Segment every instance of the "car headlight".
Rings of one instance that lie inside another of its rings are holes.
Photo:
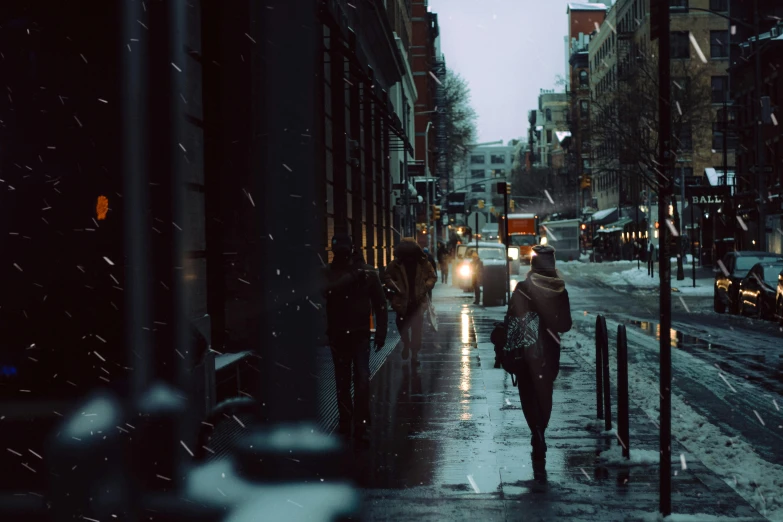
[[[509,248],[508,252],[508,256],[513,260],[515,260],[519,259],[519,249],[515,248]]]
[[[472,271],[470,266],[468,265],[462,265],[460,268],[459,272],[461,276],[465,277],[469,277],[471,275]]]
[[[542,237],[540,241],[541,246],[542,245],[546,245],[547,243],[547,239],[546,237]]]

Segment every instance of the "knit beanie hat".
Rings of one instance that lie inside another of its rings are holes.
[[[546,245],[537,245],[533,247],[533,255],[531,261],[531,271],[541,273],[556,273],[555,264],[555,250],[553,247]]]

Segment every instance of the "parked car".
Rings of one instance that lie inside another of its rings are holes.
[[[783,260],[783,256],[767,252],[749,251],[738,251],[726,253],[722,260],[717,264],[714,292],[714,312],[719,313],[725,313],[727,306],[730,313],[735,314],[739,313],[739,289],[741,281],[747,276],[749,271],[758,263],[772,263],[778,260]]]
[[[504,244],[483,242],[477,246],[473,244],[465,246],[463,257],[458,263],[455,278],[459,287],[466,292],[472,291],[473,268],[471,262],[473,253],[477,250],[484,267],[483,273],[478,275],[483,287],[483,303],[490,306],[499,298],[505,303],[506,275],[506,265],[507,261]]]
[[[780,275],[783,271],[783,260],[778,261],[758,263],[752,267],[747,276],[741,281],[739,289],[739,314],[744,315],[753,315],[765,319],[773,319],[776,312],[776,294],[779,284]]]

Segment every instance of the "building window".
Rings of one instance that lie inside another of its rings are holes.
[[[485,156],[483,155],[472,155],[471,158],[470,163],[473,164],[485,164]]]
[[[671,31],[671,58],[676,59],[686,59],[690,58],[690,48],[689,35],[688,31]]]
[[[712,142],[712,149],[718,152],[723,151],[724,143],[724,124],[720,122],[713,123]],[[735,150],[737,146],[737,139],[735,134],[731,131],[727,134],[726,141],[726,150]]]
[[[485,172],[482,168],[482,170],[471,170],[471,178],[484,178],[485,176]]]
[[[504,164],[506,163],[506,159],[505,155],[500,155],[492,154],[490,160],[491,158],[491,164]]]
[[[586,70],[581,70],[579,74],[579,82],[580,86],[584,87],[588,86],[588,74]]]
[[[545,113],[546,121],[551,122],[552,120],[552,114],[551,109],[547,108],[545,111]]]
[[[552,130],[547,130],[546,132],[546,136],[547,144],[551,145],[552,143]]]
[[[724,101],[728,101],[728,76],[713,76],[711,80],[712,98],[712,103],[723,103]]]
[[[472,187],[472,191],[476,193],[482,193],[486,191],[485,188],[485,184],[474,184]]]
[[[687,12],[689,5],[689,0],[670,0],[670,6],[673,12],[675,10],[679,12],[685,11]]]
[[[710,31],[710,50],[711,58],[728,58],[728,36],[726,31],[720,30],[722,31]]]
[[[728,11],[728,0],[710,0],[709,9],[713,11]]]
[[[583,117],[588,117],[589,113],[589,102],[586,100],[581,100],[580,103],[580,115]]]
[[[680,131],[678,141],[678,149],[685,152],[689,152],[693,150],[692,130],[690,125],[683,125]]]
[[[505,169],[494,169],[496,170],[492,170],[492,177],[495,178],[503,178],[507,175]]]

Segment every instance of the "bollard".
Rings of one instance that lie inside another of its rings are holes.
[[[604,338],[606,330],[605,321],[604,317],[599,314],[596,318],[596,328],[595,351],[596,355],[595,359],[596,373],[596,394],[597,416],[598,419],[604,419],[603,404],[603,385],[602,374],[603,370],[602,361],[602,339]]]
[[[618,413],[618,439],[623,448],[623,455],[626,459],[630,459],[629,440],[629,404],[627,338],[626,327],[622,324],[618,325],[617,340],[617,377],[618,403],[617,407]]]
[[[601,315],[602,329],[603,335],[601,341],[601,359],[603,370],[603,394],[605,430],[610,431],[612,427],[611,400],[610,387],[609,345],[608,340],[608,336],[605,318]]]

